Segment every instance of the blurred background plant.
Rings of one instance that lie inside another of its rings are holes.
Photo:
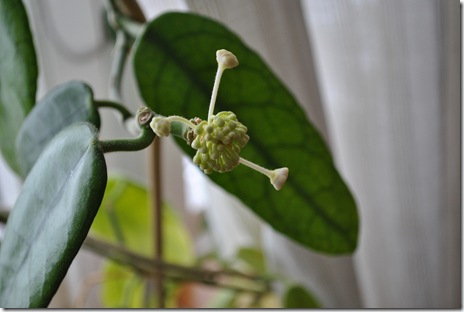
[[[457,308],[461,300],[460,267],[461,260],[460,225],[459,128],[460,122],[459,87],[459,2],[430,0],[408,1],[307,0],[299,1],[151,1],[139,1],[148,20],[170,10],[195,12],[219,20],[235,31],[259,53],[295,94],[303,108],[332,150],[335,162],[356,196],[362,222],[359,247],[353,256],[330,257],[305,249],[279,234],[244,208],[242,204],[202,177],[180,153],[171,140],[162,141],[161,157],[167,170],[162,172],[164,208],[166,218],[165,239],[175,239],[168,232],[177,232],[178,243],[186,247],[169,261],[181,265],[193,265],[200,270],[189,272],[192,281],[179,281],[175,266],[165,278],[167,306],[274,306],[290,306],[295,303],[317,304],[330,308]],[[91,232],[98,240],[87,239],[49,307],[152,306],[159,304],[152,293],[157,265],[146,266],[146,255],[154,250],[144,239],[156,239],[154,234],[137,238],[126,233],[122,221],[101,209]],[[40,71],[38,99],[54,86],[72,79],[88,81],[98,98],[107,98],[113,40],[108,36],[104,3],[95,1],[25,1],[35,38]],[[154,154],[150,152],[106,155],[109,170],[125,173],[109,181],[108,190],[118,184],[120,189],[142,194],[152,187],[147,165]],[[255,292],[216,287],[197,282],[208,280],[214,271],[243,272],[247,277],[222,276],[221,281],[238,287],[272,285],[273,294],[266,293],[266,286],[261,297]],[[2,164],[0,187],[1,206],[12,207],[22,182]],[[102,138],[127,135],[119,116],[102,109]],[[133,110],[144,104],[137,95],[135,77],[128,69],[120,88],[124,98]],[[87,249],[109,251],[103,258]],[[109,293],[125,293],[121,298],[107,298]],[[150,228],[155,220],[151,220],[138,221]],[[137,232],[149,231],[141,224]],[[267,269],[259,269],[260,258]],[[132,242],[139,238],[143,248]],[[256,283],[256,276],[268,278]],[[170,247],[164,244],[167,258]],[[133,203],[120,211],[134,208]]]
[[[171,207],[164,205],[163,214],[164,262],[153,264],[151,257],[154,253],[153,220],[149,202],[149,193],[146,188],[121,176],[109,179],[107,189],[101,207],[93,224],[86,245],[98,254],[108,257],[102,265],[102,270],[87,276],[82,282],[79,293],[74,302],[74,307],[85,307],[91,287],[100,286],[102,306],[108,308],[138,308],[159,306],[154,290],[153,277],[160,269],[166,277],[166,297],[165,308],[184,308],[201,307],[216,308],[259,307],[263,308],[290,307],[296,308],[301,307],[312,308],[319,307],[317,301],[301,286],[292,284],[281,277],[276,277],[267,271],[262,251],[256,248],[241,247],[232,260],[222,260],[214,249],[199,255],[195,254],[193,244],[187,230],[177,214]],[[285,282],[286,291],[282,297],[272,290],[271,284],[279,280]],[[204,240],[211,240],[206,221],[202,218],[205,226],[199,235]]]

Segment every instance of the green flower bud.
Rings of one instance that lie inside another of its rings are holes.
[[[238,165],[240,158],[239,154],[242,148],[247,144],[249,137],[246,133],[247,128],[240,123],[232,112],[221,112],[216,115],[212,115],[209,121],[202,121],[195,127],[194,131],[197,135],[191,146],[198,151],[193,161],[207,174],[214,171],[219,172],[226,172],[230,171]]]

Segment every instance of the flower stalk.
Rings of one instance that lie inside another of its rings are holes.
[[[214,112],[215,104],[218,92],[220,81],[223,73],[225,69],[230,69],[235,67],[239,65],[239,63],[235,55],[228,51],[223,49],[216,51],[216,58],[218,65],[217,73],[216,74],[211,98],[209,107],[208,116],[208,122],[210,121],[212,116]]]
[[[282,188],[288,177],[288,173],[289,171],[287,167],[280,168],[273,170],[269,170],[243,158],[240,158],[239,162],[244,165],[261,173],[267,176],[276,190],[280,190]]]

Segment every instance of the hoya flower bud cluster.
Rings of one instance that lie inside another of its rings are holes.
[[[248,128],[240,123],[233,112],[224,111],[212,116],[208,121],[203,121],[197,125],[194,129],[196,137],[191,146],[198,151],[192,161],[199,166],[207,175],[214,171],[222,173],[230,171],[239,165],[240,159],[239,153],[243,147],[247,144],[249,137],[246,133]]]
[[[206,174],[210,174],[215,171],[221,173],[227,172],[242,164],[267,176],[276,190],[280,190],[287,180],[289,171],[286,167],[270,170],[262,167],[252,162],[240,157],[240,151],[248,143],[249,139],[246,126],[239,122],[235,114],[229,111],[222,111],[215,115],[214,110],[220,81],[224,70],[233,68],[240,65],[235,55],[228,51],[223,49],[216,52],[216,59],[218,64],[218,68],[215,79],[209,107],[207,120],[203,121],[197,117],[190,120],[180,116],[157,116],[152,119],[150,125],[156,135],[161,136],[169,136],[172,129],[179,129],[178,123],[190,129],[182,135],[187,142],[197,151],[192,161],[199,166]]]

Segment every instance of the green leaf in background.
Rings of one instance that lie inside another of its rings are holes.
[[[98,128],[100,127],[100,117],[97,109],[94,104],[93,93],[90,87],[83,83],[78,81],[71,81],[60,85],[51,90],[43,99],[36,104],[25,120],[18,133],[16,140],[16,149],[17,161],[20,168],[20,172],[23,177],[27,175],[47,143],[59,132],[73,123],[84,121],[92,123]]]
[[[159,306],[156,301],[154,287],[148,285],[153,282],[151,277],[144,277],[128,267],[117,264],[111,261],[108,261],[104,263],[103,272],[105,279],[101,289],[102,293],[101,300],[105,308],[155,308]],[[166,279],[164,283],[166,293],[165,304],[166,308],[176,308],[177,284]]]
[[[237,197],[246,205],[278,231],[306,246],[325,253],[334,254],[352,253],[356,248],[358,233],[358,219],[356,207],[353,197],[334,166],[330,152],[319,134],[307,119],[304,112],[287,89],[275,76],[261,58],[228,29],[211,19],[187,13],[167,13],[149,23],[135,45],[133,64],[139,90],[144,100],[156,113],[164,115],[181,115],[187,118],[199,117],[206,120],[213,82],[217,66],[215,52],[220,49],[227,49],[236,55],[240,63],[238,67],[224,72],[215,111],[232,111],[247,128],[250,140],[247,146],[242,149],[241,156],[267,168],[289,167],[289,179],[281,191],[275,191],[268,178],[244,166],[239,166],[232,171],[224,174],[212,173],[209,178]],[[183,142],[178,142],[186,153],[193,157],[195,151]]]
[[[237,253],[236,258],[241,260],[245,262],[255,273],[262,275],[266,273],[266,269],[265,260],[264,256],[261,250],[255,248],[243,247],[239,249]]]
[[[22,190],[8,219],[0,252],[0,306],[6,308],[45,308],[51,300],[83,242],[102,200],[107,178],[105,160],[97,142],[97,130],[92,124],[80,123],[67,128],[54,138],[40,156],[24,183]]]
[[[126,178],[119,176],[114,176],[108,180],[107,188],[99,211],[95,219],[91,229],[91,234],[95,237],[110,243],[118,244],[122,244],[130,250],[144,256],[151,257],[154,255],[153,214],[149,200],[150,196],[146,188],[140,184]],[[164,203],[163,210],[163,216],[165,257],[166,261],[178,264],[187,265],[194,265],[195,259],[191,242],[187,232],[174,210],[169,206]]]
[[[207,309],[229,309],[236,308],[235,303],[239,295],[238,291],[227,289],[217,289],[217,294],[213,299],[208,305]]]
[[[9,165],[15,172],[19,173],[19,168],[16,162],[15,155],[15,141],[17,133],[23,121],[35,103],[36,90],[37,86],[38,68],[33,41],[25,8],[20,0],[0,0],[0,147],[3,157]]]
[[[149,203],[150,195],[145,187],[126,178],[116,176],[109,179],[106,192],[100,209],[91,228],[92,236],[113,244],[122,244],[130,250],[144,256],[154,257],[153,212]],[[116,308],[120,307],[129,308],[145,307],[145,290],[151,294],[154,290],[147,290],[145,280],[129,268],[107,261],[104,267],[105,281],[102,286],[102,301],[104,306],[110,308]],[[193,247],[187,232],[174,210],[165,204],[163,208],[163,216],[164,258],[167,262],[189,266],[195,264],[195,257],[193,251]],[[168,302],[173,300],[174,291],[168,294]],[[151,297],[149,302],[154,301]]]
[[[108,260],[104,265],[103,273],[105,277],[105,281],[102,285],[102,296],[101,298],[104,308],[145,308],[156,307],[153,296],[149,297],[149,302],[146,302],[145,298],[146,282],[142,277],[128,267],[122,266]]]
[[[283,307],[291,309],[304,308],[320,308],[321,306],[313,296],[303,287],[299,285],[292,285],[285,291],[283,299]]]

